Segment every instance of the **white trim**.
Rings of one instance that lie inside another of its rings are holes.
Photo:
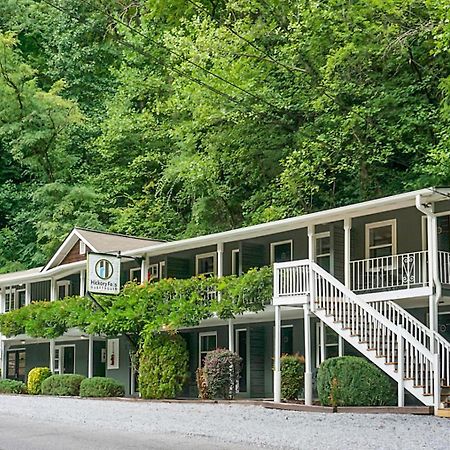
[[[140,267],[136,268],[131,268],[129,271],[129,281],[134,281],[135,279],[137,280],[141,277],[142,271]],[[138,273],[138,276],[135,276],[134,273]],[[143,282],[143,280],[140,281]]]
[[[159,275],[160,271],[160,263],[152,263],[154,264],[149,264],[148,269],[148,271],[149,281],[153,280],[157,280],[156,281],[160,279]]]
[[[66,297],[69,296],[70,292],[69,291],[70,283],[71,285],[70,280],[58,280],[60,281],[56,281],[56,299],[61,299]],[[59,295],[59,291],[60,287],[65,287],[64,292],[65,290],[65,294],[64,297],[61,298]]]
[[[65,348],[70,347],[74,348],[73,359],[73,374],[76,374],[76,345],[74,344],[64,344],[62,345],[55,345],[54,361],[55,360],[56,362],[56,350],[60,351],[59,352],[59,359],[58,357],[59,366],[58,370],[55,369],[55,372],[62,374],[66,373],[64,370],[64,358],[64,354]],[[63,369],[61,372],[61,368]],[[55,367],[55,363],[54,366]]]
[[[15,300],[14,298],[15,309],[19,309],[20,308],[19,303],[19,296],[20,292],[23,292],[25,294],[25,298],[24,305],[25,307],[27,304],[27,298],[26,287],[22,287],[24,288],[16,288],[15,293]]]
[[[213,260],[213,270],[212,274],[217,276],[217,253],[215,252],[208,252],[210,253],[197,254],[195,258],[196,263],[195,264],[195,271],[196,275],[202,275],[199,272],[198,268],[199,262],[201,259],[211,258],[212,256]],[[208,274],[210,273],[206,273],[204,274]]]
[[[239,274],[239,264],[238,262],[238,267],[236,267],[236,263],[235,258],[237,253],[239,256],[240,251],[239,248],[237,249],[233,249],[231,252],[231,274],[234,275],[238,276]]]
[[[200,369],[201,365],[202,353],[207,353],[209,351],[204,351],[202,352],[201,346],[202,342],[202,337],[213,336],[215,336],[216,340],[216,349],[217,347],[217,331],[210,331],[208,332],[200,332],[198,336],[198,347],[199,351],[198,360],[198,366]]]
[[[246,369],[245,373],[246,377],[246,390],[241,392],[246,394],[249,393],[250,381],[251,374],[250,367],[250,363],[249,365],[250,359],[249,357],[250,353],[250,332],[249,328],[245,327],[246,328],[236,328],[234,333],[235,337],[235,353],[242,358],[238,351],[239,349],[239,333],[246,332],[245,348],[246,346]],[[238,388],[239,386],[239,380],[238,382]]]
[[[270,261],[272,265],[275,261],[274,262],[275,255],[275,247],[281,245],[286,244],[290,244],[290,261],[294,260],[293,259],[293,239],[289,239],[287,240],[279,241],[270,243]]]
[[[86,253],[87,246],[85,242],[86,241],[84,241],[80,239],[79,244],[79,254],[81,255],[85,255]]]
[[[397,255],[397,218],[387,220],[375,222],[365,224],[365,258],[368,259],[370,258],[370,250],[373,249],[383,248],[391,246],[392,250],[391,255]],[[386,244],[378,246],[370,246],[370,240],[369,242],[370,235],[370,231],[374,229],[380,228],[386,226],[391,226],[392,232],[392,240],[391,244]]]
[[[164,260],[159,262],[159,278],[160,280],[163,279],[164,274],[164,270],[166,267],[166,260],[165,262]]]

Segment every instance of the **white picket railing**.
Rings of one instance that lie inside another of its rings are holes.
[[[350,289],[355,292],[362,291],[375,291],[419,287],[428,285],[427,251],[416,252],[352,261],[350,263],[351,284]]]
[[[439,275],[441,283],[443,284],[450,285],[450,252],[440,251],[439,250],[438,255]]]
[[[413,316],[393,301],[382,301],[380,302],[371,302],[370,305],[391,322],[398,326],[402,327],[430,351],[439,355],[440,367],[440,378],[444,386],[450,386],[450,343],[438,333],[434,332]]]
[[[347,288],[335,278],[315,263],[308,260],[304,260],[274,265],[275,295],[294,296],[300,292],[310,295],[311,310],[320,318],[323,313],[323,319],[331,317],[330,324],[339,335],[344,330],[349,330],[352,336],[367,345],[367,350],[375,350],[377,357],[383,357],[386,364],[396,364],[398,381],[403,384],[403,380],[412,380],[413,387],[422,389],[422,398],[433,396],[435,402],[439,400],[440,385],[438,375],[434,367],[440,363],[427,347],[403,327],[398,326],[353,292]],[[294,286],[292,292],[289,286]]]

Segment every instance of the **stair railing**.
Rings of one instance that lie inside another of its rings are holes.
[[[440,379],[444,386],[450,386],[450,343],[442,336],[429,328],[393,301],[377,301],[369,304],[390,321],[398,326],[401,326],[432,353],[436,353],[439,355],[440,367]]]

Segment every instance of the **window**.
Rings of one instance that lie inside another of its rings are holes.
[[[328,326],[324,325],[325,329],[325,359],[339,356],[339,338],[336,332],[335,332]],[[316,364],[318,368],[321,362],[321,353],[320,349],[321,343],[320,322],[316,324]]]
[[[25,289],[21,289],[16,291],[16,295],[17,307],[20,308],[24,307],[26,303],[26,293]]]
[[[16,292],[15,289],[10,288],[5,291],[5,307],[4,311],[7,312],[11,311],[15,309],[15,296]]]
[[[217,348],[217,332],[206,332],[199,334],[199,367],[203,367],[205,357],[208,352]]]
[[[86,246],[85,242],[84,242],[80,240],[79,243],[79,254],[82,255],[86,254]]]
[[[374,258],[386,256],[390,256],[396,254],[396,219],[386,221],[366,224],[366,258]]]
[[[19,380],[24,381],[25,377],[26,355],[25,350],[21,349],[11,350],[7,352],[7,378]]]
[[[141,281],[141,268],[134,268],[130,269],[130,281],[134,281],[138,283],[142,282]]]
[[[57,298],[60,299],[64,299],[64,298],[69,296],[70,294],[70,281],[66,280],[61,280],[63,281],[57,281]]]
[[[196,255],[196,275],[214,276],[216,272],[216,252],[211,252],[213,253],[208,253],[204,254]]]
[[[231,255],[232,259],[231,270],[232,275],[239,275],[239,266],[240,268],[239,259],[239,249],[233,249]]]
[[[315,234],[315,255],[316,263],[324,269],[329,272],[331,272],[331,245],[330,232],[326,232],[322,233]]]
[[[280,262],[291,261],[293,258],[292,244],[292,240],[289,240],[280,242],[271,243],[270,249],[271,255],[271,263]]]
[[[283,354],[287,354],[292,355],[293,353],[293,326],[291,325],[281,326],[281,353]]]
[[[162,279],[166,277],[166,263],[165,261],[161,261],[159,264],[159,275],[160,279]]]
[[[157,262],[156,264],[152,264],[149,266],[149,270],[148,274],[149,278],[149,281],[158,281],[159,279],[159,265]]]

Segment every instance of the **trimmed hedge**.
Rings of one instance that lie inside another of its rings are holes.
[[[293,355],[286,355],[281,356],[281,397],[286,400],[297,400],[301,391],[304,387],[304,380],[305,362],[304,357],[297,354]]]
[[[41,394],[41,385],[44,380],[52,375],[52,373],[49,368],[45,367],[36,367],[32,369],[28,372],[27,383],[27,387],[28,393],[34,395]]]
[[[188,379],[188,373],[189,355],[185,341],[182,336],[164,333],[158,334],[151,333],[146,335],[144,340],[140,348],[139,359],[139,391],[143,398],[152,398],[156,399],[169,398],[173,398],[180,393],[184,385]]]
[[[319,368],[317,379],[317,387],[320,403],[325,406],[379,406],[395,404],[396,398],[396,392],[390,378],[375,366],[366,360],[360,357],[350,356],[343,356],[328,359],[323,362]]]
[[[53,375],[44,380],[42,384],[42,394],[46,395],[65,396],[78,396],[80,393],[80,384],[86,378],[82,375],[76,374],[63,374],[61,375]]]
[[[5,380],[0,380],[0,394],[5,394],[3,393],[12,394],[26,394],[27,392],[26,385],[22,381],[7,379],[3,379]]]
[[[80,385],[80,397],[124,397],[124,386],[114,379],[106,377],[94,377],[92,378],[87,378],[82,381]]]

